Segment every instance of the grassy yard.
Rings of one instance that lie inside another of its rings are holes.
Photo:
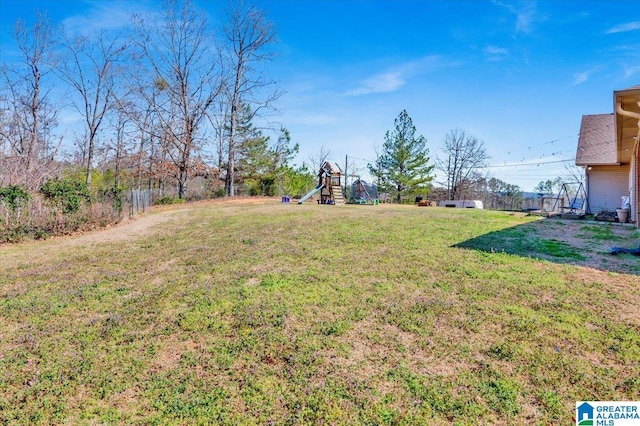
[[[0,423],[5,424],[461,424],[571,424],[576,400],[637,400],[640,390],[640,258],[606,255],[606,246],[637,246],[640,235],[634,228],[543,220],[498,212],[400,206],[352,206],[284,205],[268,200],[261,203],[193,204],[172,213],[154,211],[147,216],[168,215],[163,222],[136,234],[124,235],[127,225],[107,231],[113,238],[64,238],[0,248]]]

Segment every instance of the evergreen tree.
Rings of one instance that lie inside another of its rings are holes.
[[[287,194],[293,197],[300,198],[304,196],[316,183],[316,177],[304,163],[302,166],[296,168],[289,166],[284,170],[282,178],[282,193]]]
[[[290,163],[299,150],[299,144],[291,145],[291,140],[289,132],[285,127],[281,128],[277,141],[270,146],[270,138],[263,135],[262,131],[255,127],[251,121],[254,116],[248,104],[244,109],[243,114],[239,116],[240,120],[237,129],[237,140],[239,144],[237,154],[236,182],[243,183],[248,190],[250,195],[260,195],[273,196],[279,191],[284,193],[283,179],[293,171]]]
[[[258,195],[262,193],[260,180],[263,176],[268,173],[271,168],[272,159],[269,148],[269,138],[263,135],[262,131],[254,126],[252,122],[254,115],[249,105],[245,105],[238,117],[238,121],[236,131],[236,139],[237,147],[235,155],[237,167],[234,171],[236,175],[234,182],[244,184],[249,190],[250,195]]]
[[[239,148],[240,160],[239,158],[237,170],[239,177],[235,180],[239,183],[243,183],[249,190],[250,195],[258,195],[262,193],[261,188],[261,182],[264,176],[268,174],[271,167],[271,156],[269,151],[268,142],[269,138],[261,135],[252,137],[243,141]]]
[[[378,155],[375,165],[368,164],[370,172],[378,181],[379,190],[392,193],[398,203],[402,202],[403,196],[420,192],[428,192],[430,182],[433,178],[432,173],[434,166],[429,164],[428,148],[426,146],[426,140],[422,135],[416,136],[416,129],[406,110],[403,110],[394,121],[394,130],[386,132],[382,155]]]

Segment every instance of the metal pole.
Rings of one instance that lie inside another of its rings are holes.
[[[347,197],[347,186],[348,168],[348,155],[345,155],[345,167],[344,174],[345,172],[344,181],[344,196]]]

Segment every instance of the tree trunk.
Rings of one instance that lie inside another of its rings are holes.
[[[237,100],[239,92],[239,79],[237,76],[234,91],[234,96],[232,102],[230,118],[231,123],[228,152],[228,163],[226,180],[227,192],[228,196],[234,196],[234,185],[235,165],[234,161],[235,153],[235,147],[237,128],[238,102]]]

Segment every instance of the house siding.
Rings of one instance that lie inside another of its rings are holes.
[[[640,167],[638,167],[638,159],[640,155],[640,151],[639,153],[637,145],[635,150],[636,154],[633,158],[630,173],[630,178],[629,182],[633,190],[631,192],[630,206],[631,210],[630,213],[630,217],[636,222],[636,226],[640,229],[640,201],[638,198],[638,182],[640,182]]]
[[[621,205],[621,196],[629,195],[629,176],[631,171],[629,165],[624,165],[620,166],[593,166],[591,170],[587,170],[588,194],[588,201],[591,212],[595,214],[601,211],[613,211]]]

